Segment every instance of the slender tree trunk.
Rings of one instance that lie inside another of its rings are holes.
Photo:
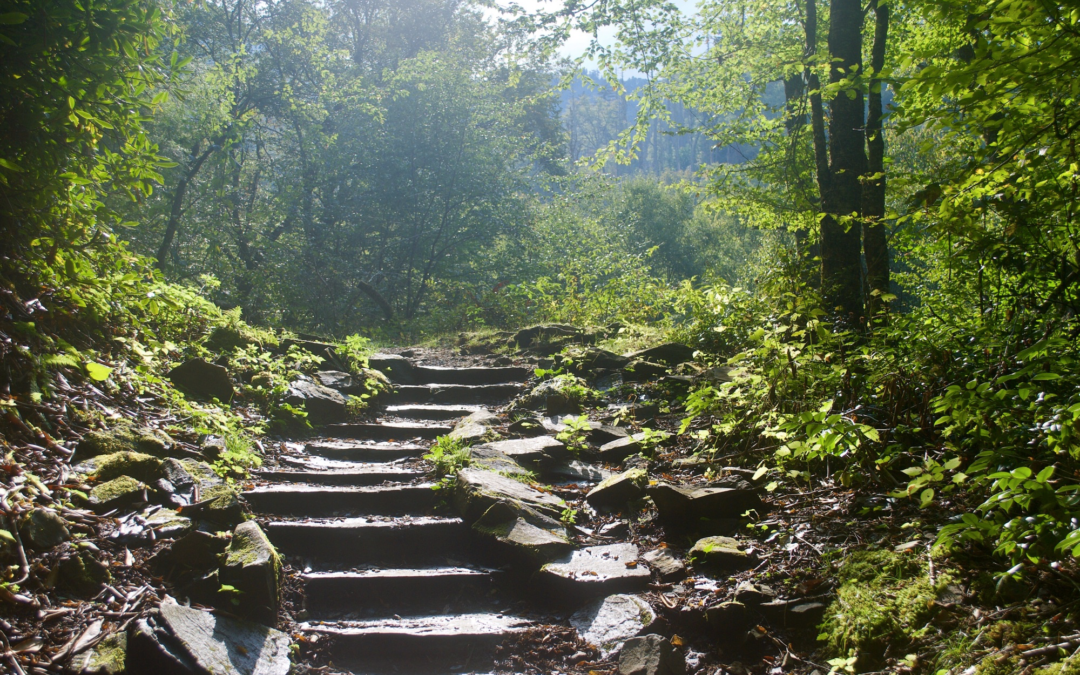
[[[889,251],[884,221],[886,205],[886,184],[884,160],[885,148],[883,129],[882,83],[880,73],[884,67],[889,18],[889,5],[873,0],[872,7],[875,12],[875,32],[871,61],[875,79],[869,91],[869,116],[866,127],[869,178],[863,186],[863,241],[867,271],[867,307],[870,318],[877,318],[886,304],[880,297],[890,291]]]
[[[828,189],[822,191],[822,204],[825,215],[821,224],[822,285],[826,301],[841,317],[855,326],[863,316],[861,247],[861,231],[849,218],[860,218],[862,205],[861,177],[866,173],[867,161],[864,143],[864,95],[858,88],[849,87],[838,92],[831,102],[829,132],[830,177]],[[831,5],[830,26],[828,40],[831,63],[830,82],[834,84],[861,71],[862,28],[863,16],[860,0],[834,0]]]
[[[797,175],[796,180],[799,185],[799,189],[804,190],[806,186],[801,176],[798,160],[800,142],[799,137],[807,122],[803,100],[806,93],[806,80],[803,73],[788,76],[784,81],[786,116],[785,125],[788,138],[788,162]],[[815,258],[819,253],[814,233],[805,227],[799,227],[794,233],[798,255],[802,258]]]
[[[201,168],[203,164],[214,150],[215,146],[211,145],[208,149],[199,156],[180,180],[173,194],[169,217],[163,239],[157,253],[157,261],[154,265],[159,269],[164,269],[165,261],[173,241],[179,229],[180,221],[183,211],[183,201],[190,183]],[[199,147],[197,143],[192,153],[193,156],[199,152]]]

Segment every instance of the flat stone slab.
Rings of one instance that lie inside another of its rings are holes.
[[[336,424],[327,426],[325,430],[327,434],[343,438],[366,439],[412,439],[416,438],[431,439],[448,434],[452,431],[452,426],[403,422],[383,422],[378,424],[364,423]]]
[[[412,405],[399,405],[387,406],[384,411],[387,415],[401,418],[439,421],[459,419],[485,410],[478,406],[460,405],[414,404]]]
[[[458,473],[455,489],[454,502],[458,512],[467,523],[476,522],[495,502],[506,502],[517,505],[524,505],[550,517],[558,519],[565,507],[564,501],[557,497],[515,480],[490,471],[468,468]]]
[[[229,618],[174,604],[163,604],[159,609],[159,615],[164,625],[196,664],[207,672],[217,675],[286,675],[291,667],[289,656],[290,639],[285,633],[253,623]]]
[[[414,366],[414,372],[418,383],[462,385],[486,385],[523,382],[533,376],[533,370],[523,367],[478,367],[464,368],[429,366]]]
[[[681,487],[663,483],[648,487],[648,493],[655,503],[661,518],[668,522],[689,524],[702,519],[738,519],[748,510],[764,510],[764,505],[756,491],[736,488],[714,487]]]
[[[630,359],[635,360],[652,361],[664,363],[671,365],[693,360],[694,349],[688,346],[678,343],[666,343],[661,345],[635,352],[626,356]]]
[[[437,555],[459,554],[469,543],[469,529],[459,518],[415,517],[394,518],[361,517],[342,519],[315,519],[274,521],[267,524],[267,533],[275,546],[285,554],[321,557],[354,565],[361,562],[391,561],[395,564],[425,560]]]
[[[642,633],[655,621],[656,616],[650,605],[643,598],[633,595],[613,595],[591,602],[573,614],[569,620],[582,639],[600,649],[605,658],[620,649],[625,641]]]
[[[591,490],[586,496],[586,500],[591,507],[600,510],[617,510],[633,500],[639,499],[645,495],[645,488],[648,482],[648,476],[646,470],[639,468],[633,468],[623,473],[611,476],[603,481]]]
[[[643,446],[641,442],[643,438],[643,434],[635,434],[616,439],[601,446],[598,451],[601,461],[612,463],[617,463],[622,461],[631,456],[641,452]]]
[[[546,470],[546,474],[563,478],[571,481],[582,482],[600,482],[614,474],[607,470],[579,460],[570,460],[555,465]]]
[[[579,596],[637,590],[646,586],[651,578],[651,572],[647,566],[638,562],[639,548],[632,544],[613,544],[585,548],[574,552],[542,567],[539,575],[540,581],[555,588],[569,591]]]
[[[420,457],[427,451],[426,447],[418,444],[404,443],[382,443],[332,440],[310,442],[304,447],[307,454],[334,460],[349,460],[371,462],[387,462],[404,458]]]
[[[267,514],[292,514],[313,516],[348,512],[356,514],[402,515],[410,513],[421,514],[434,505],[436,495],[429,482],[412,485],[361,486],[326,486],[303,484],[284,484],[255,488],[244,493],[245,499],[256,512]]]
[[[513,505],[505,501],[500,501],[491,506],[472,526],[473,530],[482,536],[492,538],[519,558],[526,558],[535,563],[543,563],[556,559],[575,548],[569,537],[563,524],[551,517],[540,513],[525,506]]]
[[[477,447],[489,449],[523,464],[534,466],[553,458],[567,454],[565,444],[550,436],[539,436],[535,437],[492,442]]]
[[[493,384],[491,385],[434,385],[398,386],[393,396],[396,404],[419,403],[448,404],[471,404],[494,403],[506,401],[520,393],[522,386],[517,384]]]
[[[758,561],[757,557],[750,554],[743,550],[741,545],[735,538],[720,536],[701,538],[689,552],[689,556],[695,563],[726,570],[740,570],[755,566]]]
[[[669,550],[663,548],[648,552],[642,556],[643,560],[648,563],[650,567],[656,571],[662,581],[670,581],[683,578],[687,573],[684,563]]]
[[[479,409],[458,422],[454,427],[453,431],[449,434],[450,438],[456,439],[469,443],[479,442],[487,438],[498,435],[491,428],[500,421],[497,415],[486,409]]]

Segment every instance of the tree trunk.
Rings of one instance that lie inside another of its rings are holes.
[[[879,316],[887,304],[880,297],[890,292],[889,252],[884,221],[886,205],[886,184],[884,160],[885,148],[883,133],[882,81],[879,76],[884,66],[889,18],[889,5],[873,0],[872,5],[876,19],[871,61],[875,79],[872,83],[869,93],[869,116],[866,127],[869,177],[863,186],[863,240],[867,271],[867,306],[869,317],[874,320],[883,320],[885,315]]]
[[[867,161],[864,143],[864,95],[858,87],[847,87],[836,94],[830,105],[829,143],[830,175],[828,189],[822,191],[822,206],[825,214],[821,226],[822,288],[827,304],[855,328],[863,315],[860,228],[851,220],[860,218],[862,205],[861,177],[866,173]],[[860,0],[833,0],[828,41],[831,62],[830,82],[834,84],[859,73],[861,69],[862,26],[863,16]]]
[[[213,145],[199,156],[180,180],[173,194],[169,218],[162,242],[158,250],[155,266],[159,269],[164,270],[165,260],[174,239],[178,231],[183,210],[183,201],[190,182],[198,172],[205,161],[212,153],[217,146]],[[197,143],[192,153],[193,156],[199,152],[199,146]]]

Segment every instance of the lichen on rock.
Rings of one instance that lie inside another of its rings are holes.
[[[150,483],[162,477],[162,459],[148,454],[130,451],[123,451],[97,457],[94,463],[95,469],[93,475],[98,481],[109,481],[122,476],[128,476],[144,482]]]
[[[121,423],[106,431],[94,431],[87,434],[81,439],[77,447],[78,456],[86,458],[126,451],[131,451],[161,457],[165,457],[173,445],[173,440],[164,432],[143,427],[137,428],[125,423]]]

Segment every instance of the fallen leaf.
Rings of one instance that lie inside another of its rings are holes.
[[[681,647],[685,646],[685,641],[681,637],[677,635],[673,635],[670,641],[672,645],[677,647]]]

